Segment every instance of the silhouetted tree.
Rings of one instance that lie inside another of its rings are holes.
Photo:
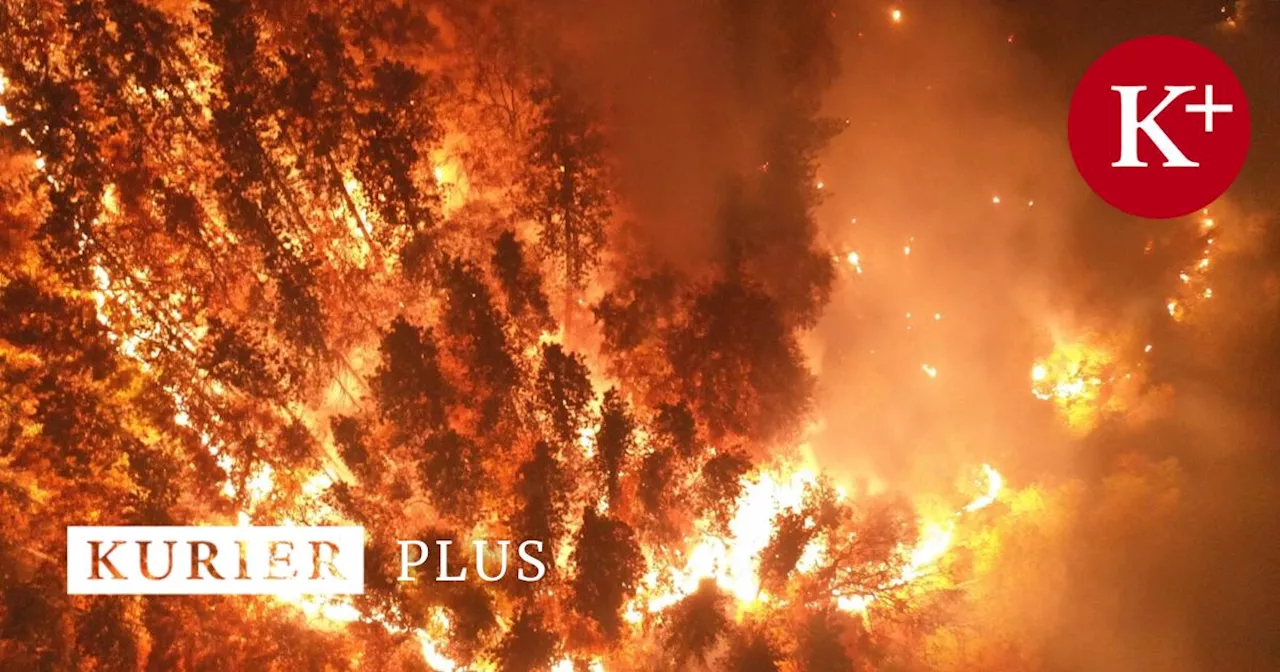
[[[490,261],[505,299],[507,313],[516,324],[527,325],[535,339],[538,332],[553,329],[555,322],[551,316],[547,297],[543,290],[541,278],[535,267],[525,261],[523,248],[512,231],[504,231],[496,240],[494,251]]]
[[[845,638],[849,631],[861,632],[861,624],[844,614],[829,610],[822,610],[808,614],[802,627],[795,657],[801,670],[808,672],[852,672],[856,669],[853,658],[846,652]],[[857,641],[854,636],[849,636],[850,640]]]
[[[446,295],[445,309],[442,322],[450,344],[467,369],[473,403],[479,407],[481,431],[488,431],[498,422],[500,411],[511,403],[510,395],[517,382],[518,370],[507,343],[503,316],[495,309],[489,290],[475,265],[455,259],[445,264],[443,278]]]
[[[618,502],[621,474],[629,454],[634,448],[634,433],[636,425],[627,404],[615,387],[605,393],[602,404],[600,427],[596,437],[597,452],[601,471],[604,477],[607,495],[611,506],[616,506]]]
[[[535,100],[541,105],[542,116],[535,128],[526,182],[528,212],[541,228],[541,244],[545,254],[552,260],[561,274],[564,306],[563,320],[566,334],[572,333],[575,307],[586,282],[598,263],[605,238],[605,225],[611,214],[610,196],[604,172],[603,139],[583,102],[554,75],[545,87],[536,93]]]
[[[445,379],[438,362],[438,350],[434,336],[429,329],[415,327],[402,317],[397,317],[382,337],[380,349],[383,358],[370,382],[384,419],[403,425],[408,433],[441,428],[446,417],[447,404],[452,400],[453,391]]]
[[[684,669],[690,659],[699,665],[705,664],[714,646],[729,629],[731,621],[728,615],[730,598],[720,591],[714,580],[706,579],[700,583],[697,590],[672,607],[669,611],[665,644],[668,651],[678,669]]]
[[[563,468],[551,446],[543,440],[535,444],[531,458],[520,467],[516,483],[516,491],[519,501],[512,525],[524,538],[543,541],[543,552],[538,556],[553,573],[555,564],[551,561],[555,556],[555,551],[563,533],[565,517],[567,513],[567,485]]]
[[[586,426],[591,417],[590,404],[594,397],[588,371],[580,355],[566,353],[562,345],[553,343],[542,346],[540,367],[535,384],[537,404],[547,421],[550,435],[562,446],[571,445],[577,440],[579,430]]]
[[[419,476],[425,489],[438,509],[455,520],[474,522],[481,513],[476,509],[484,476],[479,449],[473,440],[449,429],[432,434],[427,440],[423,448],[423,458],[419,463]]]
[[[784,511],[777,514],[772,522],[772,532],[769,542],[761,552],[759,571],[762,588],[772,594],[781,594],[791,573],[795,568],[816,531],[813,521],[804,511]]]
[[[781,669],[779,664],[785,657],[761,624],[755,623],[748,623],[733,631],[723,666],[727,672],[775,672]]]
[[[750,471],[752,465],[748,458],[736,452],[723,452],[712,457],[706,461],[701,470],[700,499],[701,505],[710,511],[713,519],[722,529],[726,529],[738,497],[742,489],[741,478]]]
[[[667,343],[672,367],[681,374],[677,382],[684,398],[715,435],[734,434],[765,443],[795,434],[810,405],[812,382],[794,333],[783,321],[776,302],[751,285],[733,281],[717,282],[696,296],[685,320],[670,332]]]
[[[355,173],[386,227],[384,237],[401,249],[401,258],[410,274],[420,279],[433,276],[436,260],[433,231],[437,196],[429,181],[414,178],[423,167],[423,146],[438,136],[434,114],[426,98],[426,82],[423,75],[399,61],[383,60],[374,67],[371,83],[361,91],[366,105],[356,122],[358,140]]]
[[[497,661],[500,669],[515,672],[532,672],[545,669],[549,666],[558,646],[558,638],[554,632],[546,628],[543,616],[535,607],[522,606],[497,649]]]
[[[597,514],[591,507],[584,507],[582,526],[577,537],[572,559],[575,570],[571,583],[572,594],[571,605],[575,612],[592,620],[606,639],[613,641],[619,637],[622,625],[621,609],[633,594],[646,565],[630,528],[624,521]]]
[[[695,456],[701,447],[698,442],[697,428],[693,416],[685,402],[681,401],[677,403],[664,403],[659,405],[655,423],[656,436],[655,441],[671,450],[682,459],[687,459]]]

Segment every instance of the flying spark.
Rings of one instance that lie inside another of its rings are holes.
[[[851,251],[847,254],[846,259],[847,263],[855,269],[856,273],[861,274],[863,270],[860,264],[860,255],[855,251]]]

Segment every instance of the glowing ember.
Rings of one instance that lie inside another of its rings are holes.
[[[1196,224],[1196,234],[1204,239],[1204,247],[1200,254],[1199,258],[1181,270],[1177,275],[1180,284],[1172,297],[1167,300],[1166,309],[1171,318],[1179,322],[1185,321],[1195,314],[1200,303],[1213,298],[1214,292],[1208,285],[1210,271],[1214,264],[1212,257],[1215,246],[1215,238],[1207,236],[1219,227],[1216,220],[1208,216],[1208,209],[1202,212],[1203,216]]]
[[[855,251],[851,251],[847,254],[846,259],[847,263],[853,267],[858,274],[862,274],[863,270],[860,264],[860,259],[859,254]]]

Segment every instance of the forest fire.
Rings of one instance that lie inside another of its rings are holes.
[[[314,2],[21,0],[0,5],[0,516],[0,670],[394,670],[595,672],[656,669],[733,672],[1198,669],[1262,669],[1198,640],[1170,655],[1157,644],[1200,623],[1199,611],[1131,592],[1145,581],[1218,610],[1218,583],[1201,578],[1203,537],[1222,533],[1241,481],[1266,500],[1267,480],[1199,445],[1249,445],[1267,434],[1271,395],[1269,354],[1280,298],[1263,207],[1239,194],[1161,229],[1116,219],[1059,172],[1060,110],[1039,110],[1053,81],[1030,69],[1063,15],[1022,7],[957,8],[779,0],[704,3]],[[364,537],[362,594],[68,595],[63,564],[68,527],[359,528]],[[486,539],[533,540],[545,577],[484,579]],[[419,581],[402,577],[398,543],[442,552]],[[1248,40],[1268,19],[1251,4],[1247,22],[1233,6],[1223,39]],[[973,91],[996,92],[1027,108],[1015,116]],[[1252,507],[1244,530],[1254,539],[1270,509]]]

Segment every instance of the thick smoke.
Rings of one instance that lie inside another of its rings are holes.
[[[611,126],[612,155],[616,158],[616,177],[628,208],[626,230],[637,237],[640,249],[652,250],[655,260],[693,271],[717,254],[712,228],[721,205],[723,180],[754,160],[753,114],[735,106],[729,44],[713,3],[687,3],[674,0],[659,0],[649,3],[599,2],[560,2],[554,24],[562,28],[557,47]]]
[[[773,0],[758,2],[583,2],[564,0],[545,7],[548,43],[564,65],[562,72],[573,78],[608,126],[616,182],[623,207],[617,265],[662,264],[691,276],[724,264],[731,253],[730,239],[763,249],[777,257],[776,270],[782,271],[787,263],[802,265],[814,239],[814,228],[789,230],[791,217],[803,213],[802,198],[785,193],[767,206],[747,206],[777,216],[745,225],[734,213],[744,189],[750,202],[764,171],[794,168],[780,165],[779,145],[800,146],[799,138],[788,134],[809,132],[804,123],[817,118],[823,92],[838,65],[827,19],[835,4],[822,0],[800,3]],[[762,256],[757,248],[744,254]]]
[[[1063,249],[1073,208],[1082,196],[1056,122],[1064,103],[1022,54],[1010,19],[994,9],[954,5],[904,10],[899,24],[886,10],[857,12],[839,24],[844,74],[827,98],[830,111],[851,121],[823,158],[822,180],[830,194],[820,219],[835,251],[858,253],[858,266],[846,263],[841,284],[817,333],[826,431],[819,442],[822,458],[887,480],[894,485],[943,486],[961,463],[975,459],[1005,463],[1028,442],[1045,442],[1025,420],[1029,410],[1026,377],[1054,305],[1062,302]]]
[[[1054,669],[1260,669],[1275,658],[1274,636],[1264,624],[1276,622],[1275,580],[1266,570],[1277,558],[1259,542],[1275,532],[1275,365],[1275,302],[1274,191],[1277,168],[1275,43],[1278,13],[1267,3],[1226,3],[1237,21],[1221,21],[1218,3],[1057,3],[933,3],[906,6],[897,25],[884,9],[850,18],[840,34],[844,73],[829,96],[829,108],[852,121],[824,158],[822,176],[831,195],[822,212],[822,226],[839,252],[857,251],[861,275],[849,265],[815,338],[826,430],[817,440],[820,462],[906,489],[935,490],[964,465],[988,460],[1005,468],[1015,484],[1082,482],[1090,497],[1107,498],[1131,478],[1121,466],[1128,455],[1176,467],[1174,527],[1145,533],[1139,513],[1120,526],[1133,534],[1118,534],[1103,514],[1111,499],[1073,509],[1062,549],[1074,559],[1063,586],[1029,572],[1011,613],[1037,623],[1043,661]],[[1186,221],[1144,222],[1110,213],[1076,176],[1067,147],[1065,117],[1071,89],[1090,61],[1123,39],[1157,33],[1184,35],[1216,50],[1235,68],[1251,97],[1255,140],[1245,173],[1214,212],[1233,226],[1214,296],[1194,324],[1173,325],[1161,308],[1178,269],[1175,250],[1143,255],[1144,243],[1185,237]],[[1066,434],[1046,405],[1028,394],[1030,365],[1059,339],[1103,331],[1150,339],[1156,349],[1143,365],[1153,384],[1172,388],[1168,402],[1139,427],[1114,420],[1083,437]]]

